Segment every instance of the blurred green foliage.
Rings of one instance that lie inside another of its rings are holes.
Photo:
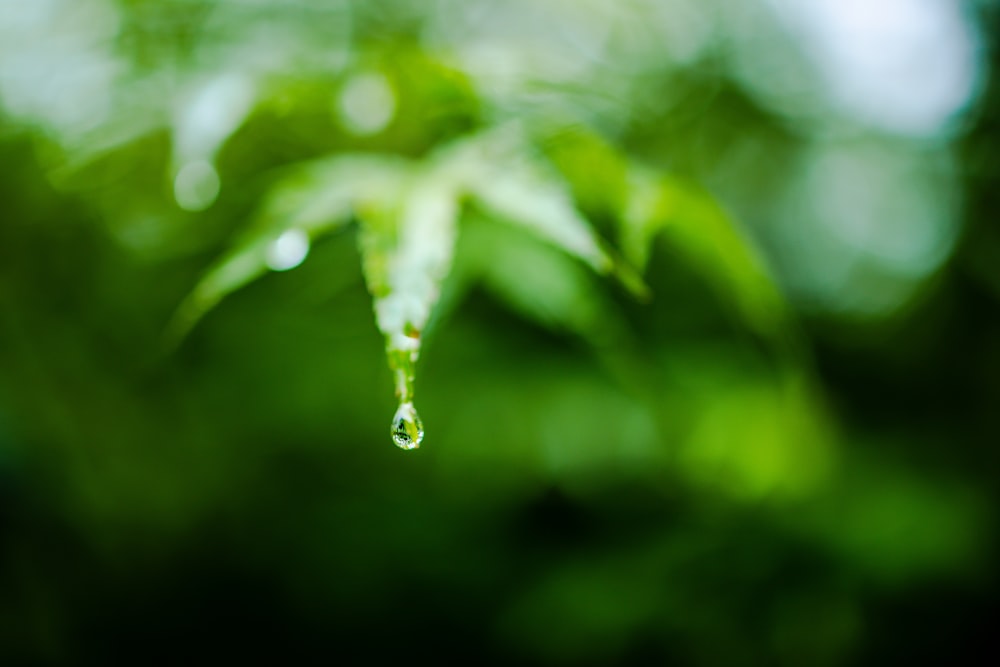
[[[998,88],[982,51],[982,97],[961,110],[965,125],[915,137],[852,117],[815,91],[797,102],[760,83],[760,70],[794,83],[810,61],[804,49],[776,70],[773,51],[747,49],[780,24],[763,3],[623,2],[240,2],[47,0],[31,7],[0,7],[0,608],[0,664],[177,664],[197,650],[204,659],[358,663],[828,665],[942,662],[988,634],[993,604],[1000,390],[1000,237],[995,230]],[[417,336],[422,342],[415,386],[428,437],[419,452],[403,454],[387,438],[395,384],[385,362]],[[974,22],[990,46],[997,12],[985,2]]]

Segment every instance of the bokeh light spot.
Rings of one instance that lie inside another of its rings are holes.
[[[396,96],[390,84],[384,75],[374,72],[368,72],[355,75],[346,82],[337,101],[337,109],[342,124],[346,130],[358,136],[368,136],[376,134],[385,129],[396,114]]]
[[[174,195],[178,205],[184,210],[194,212],[206,209],[213,204],[219,193],[221,185],[219,174],[212,164],[204,160],[194,160],[184,165],[177,173],[174,183]]]

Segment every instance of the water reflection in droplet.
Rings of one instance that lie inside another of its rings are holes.
[[[398,408],[392,421],[391,434],[394,443],[402,449],[409,450],[418,448],[424,436],[424,429],[420,418],[411,402],[403,402]]]

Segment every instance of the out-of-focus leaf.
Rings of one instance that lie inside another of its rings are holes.
[[[265,203],[262,214],[265,225],[285,229],[293,227],[302,229],[316,235],[328,231],[350,217],[355,208],[394,191],[408,172],[409,164],[402,159],[368,154],[349,154],[310,163],[286,177],[275,187]]]
[[[233,245],[231,249],[209,268],[195,288],[178,309],[167,331],[168,343],[175,344],[212,308],[224,297],[264,274],[269,268],[269,253],[281,237],[290,230],[299,230],[310,241],[346,223],[357,203],[376,198],[399,180],[403,164],[390,158],[356,155],[346,155],[331,159],[308,164],[294,171],[276,184],[268,195],[255,223]]]
[[[455,244],[457,216],[457,196],[452,183],[434,170],[413,175],[385,200],[368,202],[359,208],[358,214],[363,224],[359,241],[366,281],[373,298],[377,324],[392,349],[408,349],[412,344],[408,340],[417,338],[425,325],[438,296],[441,282],[448,273]]]
[[[573,198],[583,211],[589,215],[616,218],[624,208],[630,194],[629,165],[627,158],[616,148],[594,133],[578,127],[545,141],[546,154],[565,178],[572,190]]]
[[[783,298],[751,242],[711,196],[691,185],[684,184],[673,178],[639,166],[632,166],[630,191],[626,206],[621,215],[621,244],[627,260],[641,269],[647,265],[653,240],[662,230],[671,246],[711,283],[722,296],[754,330],[764,335],[773,336],[780,332],[786,308]]]
[[[547,244],[535,243],[529,234],[489,220],[477,218],[469,221],[463,232],[467,241],[461,245],[471,254],[461,260],[467,271],[483,282],[486,288],[512,309],[528,319],[554,330],[569,332],[596,344],[605,343],[621,329],[612,306],[604,297],[592,274],[572,257]]]
[[[311,240],[348,220],[353,212],[360,212],[371,235],[361,244],[366,257],[366,276],[375,299],[381,329],[388,338],[404,334],[405,327],[420,331],[426,323],[440,283],[449,267],[454,237],[453,228],[459,198],[470,195],[490,216],[515,225],[580,260],[601,274],[615,274],[633,293],[644,297],[649,292],[639,276],[606,246],[574,206],[566,184],[543,163],[517,128],[505,128],[466,139],[441,149],[418,166],[398,158],[368,155],[346,155],[307,164],[279,181],[265,201],[256,223],[207,273],[179,309],[169,329],[170,340],[176,342],[223,297],[267,272],[269,252],[285,231],[298,230]],[[414,270],[417,263],[434,275],[411,282],[393,272]],[[450,226],[426,227],[417,220],[451,218]],[[393,268],[379,266],[381,261],[391,261]]]
[[[594,133],[579,127],[547,141],[547,153],[571,185],[575,199],[589,212],[618,220],[619,242],[626,261],[617,264],[645,271],[653,244],[662,231],[675,250],[709,281],[755,330],[765,334],[775,334],[780,328],[784,302],[752,244],[708,193],[660,172],[631,162],[627,156]]]
[[[545,172],[537,161],[530,159],[528,150],[518,150],[516,140],[509,139],[504,135],[498,135],[497,139],[470,144],[467,159],[468,168],[463,175],[464,183],[477,202],[491,214],[510,223],[519,225],[585,262],[600,273],[609,272],[611,265],[610,259],[601,247],[596,236],[574,207],[568,192],[554,175]]]
[[[256,225],[205,276],[179,310],[169,330],[172,343],[180,339],[201,316],[227,294],[265,273],[267,268],[288,269],[303,260],[310,240],[356,215],[361,224],[359,243],[366,282],[372,297],[377,324],[386,341],[386,351],[400,404],[391,434],[399,446],[409,449],[418,446],[424,432],[412,404],[415,369],[423,332],[440,295],[441,285],[451,267],[456,242],[460,200],[471,197],[488,216],[517,227],[547,243],[541,245],[521,242],[479,244],[493,250],[477,258],[476,274],[518,311],[546,325],[570,330],[597,343],[606,343],[615,329],[608,305],[597,300],[579,261],[601,274],[614,274],[636,294],[644,295],[646,288],[641,279],[609,250],[575,207],[565,183],[548,169],[516,128],[506,128],[453,143],[416,162],[395,158],[351,155],[310,163],[279,182],[265,202]],[[289,260],[273,257],[286,240],[307,247]]]
[[[491,216],[519,226],[584,262],[600,274],[613,274],[637,296],[645,296],[648,291],[641,279],[623,262],[617,259],[605,246],[586,219],[576,210],[568,188],[558,175],[546,166],[516,128],[504,129],[462,144],[457,148],[455,161],[462,184],[477,203]]]

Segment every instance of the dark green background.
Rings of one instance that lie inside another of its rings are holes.
[[[393,389],[361,274],[354,225],[319,240],[302,268],[266,276],[229,296],[174,350],[163,352],[163,331],[173,311],[254,210],[282,165],[347,150],[371,149],[415,156],[490,120],[462,78],[413,53],[409,11],[397,7],[394,20],[369,18],[354,47],[390,64],[404,111],[386,132],[372,139],[350,138],[329,119],[329,81],[304,75],[276,83],[293,110],[258,109],[223,148],[218,163],[223,185],[218,203],[200,214],[174,207],[169,180],[170,134],[154,129],[66,175],[67,151],[53,135],[0,114],[0,664],[315,663],[801,665],[965,664],[957,656],[979,645],[995,656],[996,481],[1000,435],[1000,232],[997,227],[1000,94],[995,64],[979,105],[956,144],[964,203],[962,238],[946,263],[902,309],[868,321],[796,309],[777,341],[753,332],[669,238],[655,241],[646,278],[655,297],[641,304],[615,285],[579,278],[624,335],[603,344],[510,306],[494,283],[452,277],[444,292],[454,297],[428,334],[416,386],[427,437],[420,451],[401,452],[388,439]],[[701,163],[725,159],[729,138],[741,128],[773,136],[776,155],[798,139],[774,111],[762,109],[712,62],[657,84],[691,101],[663,118],[642,117],[612,140],[618,148],[697,181]],[[128,5],[120,49],[150,71],[184,57],[185,29],[197,34],[197,14],[143,23],[142,2]],[[480,261],[497,240],[516,250],[528,241],[473,217],[464,222],[457,263]],[[116,226],[149,219],[171,231],[151,250],[136,253],[118,242]],[[599,203],[580,201],[604,234],[613,223]],[[598,164],[581,177],[603,178]],[[992,49],[996,30],[982,24]]]

